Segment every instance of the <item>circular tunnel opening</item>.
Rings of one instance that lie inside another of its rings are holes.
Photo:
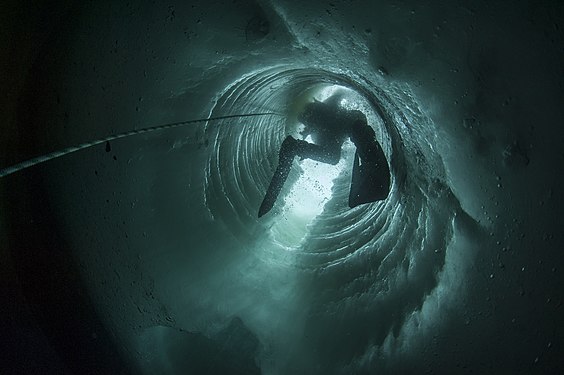
[[[305,351],[333,350],[322,330],[337,316],[344,321],[342,330],[335,328],[335,337],[351,337],[350,346],[383,345],[386,340],[406,340],[418,330],[414,327],[435,320],[437,312],[436,299],[444,297],[449,287],[445,283],[447,271],[459,260],[448,251],[456,241],[454,219],[461,213],[460,205],[448,187],[442,160],[435,148],[434,127],[419,108],[408,87],[403,85],[378,86],[376,81],[344,71],[277,66],[252,72],[231,83],[219,94],[211,115],[273,111],[283,115],[206,124],[205,134],[212,146],[206,166],[205,201],[214,222],[219,223],[241,243],[241,249],[259,264],[251,273],[256,275],[295,274],[296,281],[310,291],[327,291],[307,297],[321,310],[311,309],[303,330],[313,337]],[[365,114],[387,159],[391,173],[390,194],[385,200],[350,208],[347,204],[355,146],[349,140],[343,144],[341,158],[337,165],[325,165],[309,160],[294,160],[290,174],[271,215],[257,219],[257,211],[277,164],[280,145],[287,134],[299,139],[301,127],[298,117],[305,104],[313,100],[323,101],[339,90],[346,92],[341,103],[345,108],[358,109]],[[342,308],[344,302],[371,316],[364,326],[350,331],[359,314]],[[354,355],[352,349],[339,352],[344,358]]]
[[[190,367],[181,355],[199,342],[208,342],[210,354],[221,349],[221,338],[236,331],[253,349],[243,355],[262,363],[264,368],[284,368],[284,357],[294,355],[285,349],[293,345],[310,366],[323,356],[343,362],[360,355],[372,345],[380,347],[390,340],[408,344],[417,324],[434,318],[438,309],[432,304],[450,289],[441,276],[448,258],[448,250],[455,239],[453,222],[460,206],[449,190],[441,159],[434,147],[434,129],[411,94],[409,85],[383,81],[375,71],[306,64],[308,58],[288,65],[263,66],[228,79],[211,74],[196,87],[206,88],[202,101],[210,100],[213,104],[207,115],[215,118],[228,115],[276,112],[279,116],[228,118],[153,136],[111,143],[113,147],[77,155],[66,167],[73,178],[51,180],[55,206],[68,208],[58,214],[65,235],[77,250],[75,256],[89,271],[83,275],[107,325],[132,350],[126,354],[133,363],[140,363],[141,357],[154,358],[154,369],[172,353],[171,366]],[[301,124],[297,117],[308,102],[327,99],[337,91],[345,92],[340,106],[364,113],[387,159],[391,173],[391,187],[388,199],[350,209],[347,204],[355,146],[348,140],[343,144],[340,163],[333,165],[295,158],[289,177],[271,215],[257,219],[257,211],[278,162],[278,149],[287,134],[300,139]],[[152,344],[157,337],[170,344],[155,350]],[[108,297],[106,285],[120,286]],[[326,335],[327,327],[333,328],[331,338]],[[83,165],[95,165],[94,173]],[[354,322],[365,321],[361,328]],[[334,328],[334,320],[343,324]]]
[[[232,83],[218,97],[217,103],[211,112],[212,117],[228,113],[246,113],[273,109],[283,116],[277,117],[259,117],[245,121],[236,120],[226,123],[209,123],[206,128],[206,137],[210,139],[214,150],[210,156],[206,177],[206,203],[213,217],[221,220],[232,233],[241,238],[254,236],[254,229],[248,230],[257,225],[268,226],[271,239],[288,249],[298,249],[304,246],[310,230],[317,225],[326,225],[321,216],[335,215],[338,222],[341,215],[348,214],[347,199],[355,147],[348,138],[343,144],[340,161],[335,165],[326,164],[311,160],[295,158],[288,179],[274,208],[274,213],[257,223],[256,212],[278,161],[278,151],[283,140],[288,134],[297,139],[311,140],[302,136],[303,124],[298,120],[298,116],[308,102],[325,100],[338,91],[342,93],[341,106],[349,110],[359,110],[366,115],[369,125],[374,129],[377,141],[381,144],[388,160],[392,158],[392,140],[387,127],[374,100],[365,96],[366,90],[359,89],[357,82],[352,78],[321,69],[294,69],[283,67],[274,67],[251,73]],[[351,210],[361,215],[376,209],[386,202],[378,202]]]

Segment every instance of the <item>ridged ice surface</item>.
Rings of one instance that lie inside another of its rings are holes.
[[[436,139],[434,125],[422,115],[406,87],[391,85],[383,89],[364,77],[326,70],[280,66],[253,72],[228,86],[210,115],[251,111],[255,108],[283,108],[283,118],[255,118],[208,124],[206,132],[212,146],[206,167],[205,197],[207,206],[214,220],[250,248],[246,250],[259,259],[259,267],[295,274],[304,284],[298,286],[312,293],[301,334],[309,340],[292,343],[317,356],[333,355],[334,360],[342,365],[357,357],[370,357],[369,353],[400,334],[404,335],[396,345],[409,345],[410,335],[416,335],[417,328],[406,329],[407,325],[436,324],[437,295],[446,300],[449,293],[460,292],[448,277],[443,277],[446,261],[457,263],[454,228],[457,215],[465,216],[449,188],[441,158],[434,149]],[[286,196],[301,193],[292,191],[292,185],[309,177],[319,165],[307,167],[296,158],[288,181],[272,213],[257,220],[258,207],[276,166],[278,150],[284,136],[297,132],[293,98],[302,98],[305,93],[322,101],[324,93],[342,87],[350,90],[349,101],[365,112],[389,160],[392,174],[391,192],[386,200],[350,209],[347,204],[351,177],[353,147],[350,143],[343,146],[343,159],[319,210],[313,214],[300,212]],[[434,307],[424,315],[423,310],[429,299]]]
[[[50,2],[49,8],[5,2],[6,55],[0,140],[0,277],[6,326],[2,331],[1,373],[62,373],[174,375],[197,374],[331,375],[336,374],[562,374],[564,354],[562,244],[563,170],[564,1],[277,0],[113,1]],[[342,107],[363,112],[383,149],[391,172],[391,192],[385,200],[349,209],[348,204],[355,145],[346,139],[338,165],[296,159],[272,211],[258,219],[259,208],[278,162],[279,149],[286,136],[300,137],[302,126],[297,119],[307,102],[342,94]]]
[[[261,5],[271,29],[259,28],[237,37],[233,28],[247,21],[248,13],[231,4],[204,22],[206,28],[195,26],[206,37],[193,37],[189,28],[171,21],[171,37],[154,41],[154,50],[168,57],[128,77],[134,83],[141,76],[156,77],[133,106],[137,122],[116,121],[119,131],[188,119],[213,118],[222,119],[111,142],[111,152],[92,148],[67,160],[46,164],[54,202],[65,211],[57,214],[69,242],[73,244],[88,287],[107,326],[123,347],[127,359],[140,373],[184,374],[193,368],[204,369],[221,362],[227,367],[218,373],[242,373],[287,374],[374,373],[380,370],[419,368],[418,358],[427,356],[425,349],[452,307],[462,305],[474,248],[483,242],[475,218],[476,207],[472,183],[458,192],[444,160],[458,155],[447,132],[428,116],[439,105],[413,89],[417,79],[400,79],[386,72],[400,66],[402,50],[393,50],[394,43],[369,51],[366,42],[368,31],[351,31],[327,18],[310,23],[299,6]],[[257,213],[278,161],[279,146],[287,135],[299,136],[298,115],[308,101],[325,99],[338,90],[345,93],[342,106],[363,111],[385,153],[391,172],[391,190],[387,199],[351,209],[347,206],[355,146],[349,141],[344,142],[341,161],[335,167],[296,158],[285,185],[272,211],[259,219]],[[197,12],[179,7],[173,12],[200,25]],[[233,118],[223,116],[269,112],[275,115]],[[386,68],[374,63],[374,54],[382,52]],[[83,100],[87,104],[94,91],[87,91]],[[101,109],[97,121],[103,122],[105,114]],[[135,33],[126,33],[136,45]]]

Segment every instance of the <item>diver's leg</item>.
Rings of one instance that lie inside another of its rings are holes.
[[[279,154],[279,163],[260,207],[258,215],[259,218],[271,210],[288,176],[293,160],[296,155],[302,158],[306,158],[334,165],[338,163],[340,159],[340,147],[330,148],[317,145],[301,140],[295,140],[292,136],[288,136],[283,142]]]
[[[259,210],[258,216],[259,218],[271,210],[288,176],[294,158],[296,154],[296,142],[298,141],[289,135],[283,142],[279,154],[279,164],[274,174]]]
[[[390,185],[391,175],[386,158],[381,146],[376,139],[374,130],[364,121],[356,121],[352,124],[350,137],[357,149],[355,155],[355,159],[351,183],[351,190],[349,196],[349,206],[352,208],[360,204],[378,201],[386,199],[390,191]]]
[[[336,145],[335,147],[325,147],[321,146],[301,140],[296,140],[296,154],[302,158],[306,158],[325,163],[335,165],[339,162],[341,156],[341,152],[340,145]]]

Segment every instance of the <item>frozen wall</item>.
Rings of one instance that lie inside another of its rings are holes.
[[[240,113],[275,112],[282,114],[203,123],[111,142],[39,165],[0,180],[4,269],[8,300],[19,302],[5,312],[12,324],[7,326],[8,368],[66,368],[69,372],[165,374],[210,373],[316,374],[337,373],[548,373],[562,367],[562,238],[557,213],[562,204],[562,108],[563,6],[556,2],[474,3],[337,1],[323,2],[262,1],[202,2],[172,4],[112,2],[40,8],[30,15],[20,9],[13,18],[28,20],[32,33],[14,26],[6,81],[13,88],[7,101],[6,128],[2,142],[2,168],[39,154],[111,134],[181,120]],[[278,147],[285,135],[299,132],[296,115],[307,100],[326,98],[336,87],[347,90],[346,105],[364,111],[389,159],[393,187],[388,200],[351,209],[346,206],[354,146],[345,143],[342,162],[334,167],[296,161],[274,212],[258,220],[256,214],[277,162]]]

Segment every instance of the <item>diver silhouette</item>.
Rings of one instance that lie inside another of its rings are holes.
[[[334,165],[338,163],[341,157],[341,146],[348,136],[356,147],[348,206],[353,208],[361,204],[384,200],[388,196],[390,188],[390,170],[381,146],[376,140],[374,130],[368,125],[366,117],[361,111],[344,109],[340,104],[343,95],[338,93],[321,102],[316,100],[307,104],[303,112],[298,116],[298,120],[305,125],[305,129],[300,133],[304,139],[309,135],[313,143],[287,136],[282,143],[279,153],[279,163],[260,207],[258,214],[259,219],[271,210],[288,176],[294,157],[299,156],[302,160],[307,158],[317,161]]]

